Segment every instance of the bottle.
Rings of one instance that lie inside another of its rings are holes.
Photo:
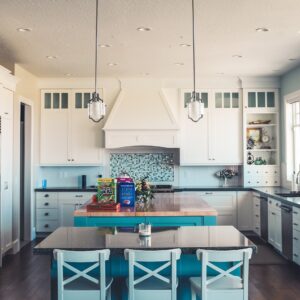
[[[81,177],[81,181],[82,189],[86,189],[86,175],[82,175]]]

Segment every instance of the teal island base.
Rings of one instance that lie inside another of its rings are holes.
[[[110,217],[102,216],[97,217],[91,216],[74,216],[74,227],[110,227],[114,226],[121,227],[135,227],[142,223],[147,223],[153,226],[157,226],[161,227],[168,226],[211,226],[216,225],[217,220],[215,216],[133,216],[129,217],[125,216],[108,216]]]

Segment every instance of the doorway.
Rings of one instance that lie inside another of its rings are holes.
[[[24,102],[20,102],[20,211],[19,209],[20,215],[20,248],[26,244],[31,241],[31,215],[32,181],[32,107]]]

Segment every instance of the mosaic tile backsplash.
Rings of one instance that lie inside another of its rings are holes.
[[[110,153],[110,163],[111,177],[117,177],[121,174],[125,172],[129,174],[134,180],[138,180],[144,177],[148,176],[148,181],[153,182],[174,182],[174,153]]]

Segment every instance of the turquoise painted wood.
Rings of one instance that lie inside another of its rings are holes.
[[[177,260],[179,260],[181,255],[181,250],[179,249],[149,251],[125,249],[124,254],[126,260],[128,260],[128,282],[127,279],[128,296],[129,300],[136,300],[140,299],[147,300],[152,300],[156,298],[167,300],[177,300],[177,287],[178,283],[177,276]],[[147,267],[146,263],[157,263],[158,265],[154,268]],[[162,275],[162,271],[167,269],[169,270],[167,275]],[[144,275],[137,275],[137,270],[143,271]]]
[[[197,258],[195,254],[182,254],[180,259],[177,263],[177,275],[179,279],[179,284],[177,290],[177,300],[191,300],[191,290],[189,281],[189,277],[196,277],[201,275],[201,262]],[[115,278],[112,287],[112,300],[126,300],[128,291],[126,287],[125,278],[128,277],[128,261],[126,261],[123,254],[118,255],[114,254],[110,256],[110,260],[106,262],[106,276]],[[53,285],[57,280],[57,264],[56,260],[52,260],[51,269],[51,278]],[[218,262],[214,264],[222,269],[227,269],[234,265],[229,262]],[[210,276],[214,276],[218,275],[218,272],[208,267],[207,274]],[[73,265],[80,270],[84,270],[86,266],[82,264],[78,264],[74,263]],[[89,274],[92,276],[97,276],[97,270],[93,270]],[[235,270],[232,274],[239,276],[240,274],[240,270]],[[149,268],[155,268],[158,266],[154,263],[150,263]],[[163,270],[160,274],[166,275],[168,270]],[[146,274],[141,271],[137,271],[138,275]],[[74,275],[70,273],[65,275]],[[50,299],[56,299],[54,296]],[[57,292],[56,287],[54,292]],[[121,289],[120,286],[120,280],[121,282]]]
[[[117,226],[121,227],[123,226],[130,227],[134,227],[141,223],[149,223],[154,226],[164,227],[165,226],[211,226],[216,225],[217,221],[215,216],[170,216],[148,217],[141,217],[137,216],[131,217],[94,217],[74,216],[74,225],[77,227],[102,227]]]
[[[109,258],[110,254],[110,250],[106,249],[105,250],[85,251],[76,251],[54,250],[54,256],[57,260],[57,288],[58,300],[80,300],[84,299],[95,300],[111,300],[111,290],[112,278],[108,279],[106,276],[106,268],[105,263]],[[75,262],[79,266],[85,265],[79,268],[74,264]],[[90,273],[94,270],[94,274]],[[69,276],[65,276],[67,272]]]
[[[196,295],[202,300],[220,300],[218,299],[227,300],[248,300],[249,296],[248,293],[249,271],[249,260],[252,254],[252,249],[248,248],[248,249],[233,250],[227,251],[216,251],[199,249],[196,251],[198,260],[201,260],[202,265],[201,270],[201,277],[191,277],[190,279],[192,300],[196,300]],[[234,264],[227,269],[216,266],[215,262],[221,262],[226,263],[230,262]],[[214,276],[208,275],[208,268],[215,270],[218,274]],[[239,275],[233,274],[234,271],[239,271],[242,270]]]

